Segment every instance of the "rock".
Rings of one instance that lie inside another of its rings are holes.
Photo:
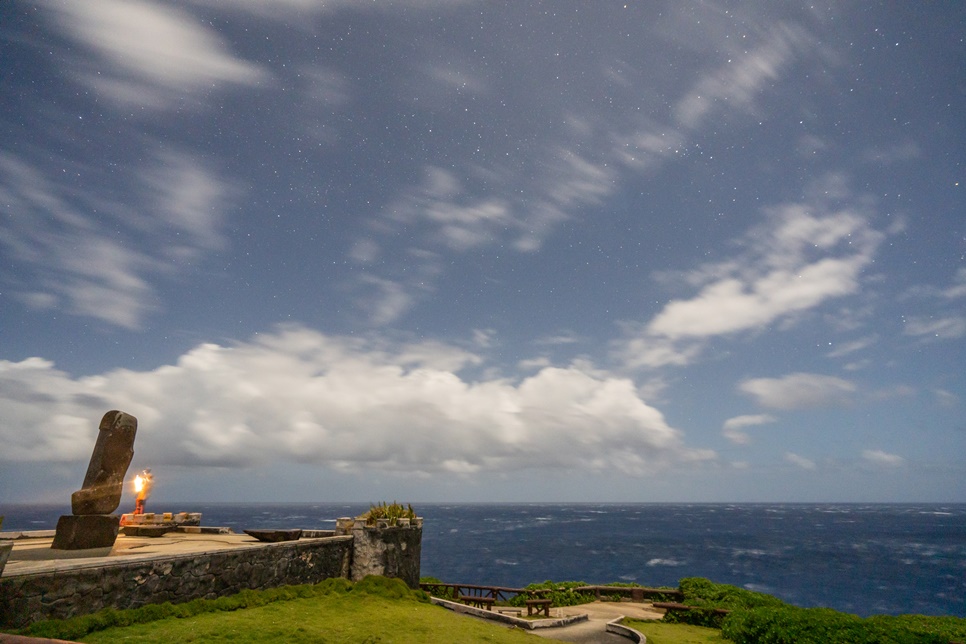
[[[72,494],[71,501],[73,515],[108,515],[116,510],[119,505],[123,489],[124,477],[134,454],[133,446],[137,429],[137,419],[133,416],[117,410],[106,412],[101,421],[97,439],[82,488]]]
[[[150,537],[160,537],[169,532],[176,529],[176,525],[128,525],[121,528],[121,532],[127,536]]]
[[[59,518],[54,539],[51,548],[61,550],[75,550],[101,548],[113,546],[117,537],[120,525],[119,515],[64,515]]]
[[[302,529],[290,529],[286,530],[274,529],[259,529],[249,530],[247,529],[243,531],[261,542],[278,542],[298,540],[301,537]]]

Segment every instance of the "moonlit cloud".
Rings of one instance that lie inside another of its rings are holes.
[[[82,72],[82,80],[106,95],[122,103],[138,103],[148,106],[167,105],[171,99],[167,92],[223,83],[252,85],[267,78],[261,67],[233,56],[216,33],[201,26],[194,16],[183,11],[146,0],[90,0],[81,6],[73,3],[53,2],[46,3],[62,30],[81,44],[96,52],[104,65]]]
[[[875,343],[878,339],[876,335],[873,335],[849,342],[843,342],[836,346],[825,355],[830,358],[836,358],[845,356],[860,351],[869,347]]]
[[[786,410],[816,408],[843,405],[849,401],[856,389],[854,383],[838,377],[807,373],[796,373],[778,378],[757,378],[744,380],[738,385],[739,390],[754,397],[759,405],[768,408]]]
[[[688,275],[690,281],[704,285],[694,298],[671,301],[648,325],[647,333],[674,339],[688,337],[706,337],[733,333],[764,327],[784,317],[810,309],[829,299],[854,293],[858,289],[860,272],[870,263],[882,235],[870,227],[865,218],[849,212],[835,212],[817,216],[801,204],[773,209],[767,225],[751,232],[743,242],[746,249],[744,256],[713,265],[702,266]]]
[[[906,321],[905,330],[906,335],[943,340],[960,338],[966,336],[966,316],[947,316],[938,318],[926,317],[913,317]]]
[[[736,60],[728,60],[727,65],[703,77],[696,85],[677,105],[675,111],[677,121],[688,127],[694,128],[711,115],[715,109],[737,109],[750,110],[755,108],[755,99],[767,84],[778,79],[783,68],[792,60],[796,49],[802,46],[807,40],[806,35],[799,29],[785,25],[776,27],[768,39],[758,48],[749,52],[735,53]]]
[[[898,455],[885,452],[881,450],[870,450],[862,451],[862,458],[868,463],[879,466],[892,467],[902,466],[905,462],[905,459]]]
[[[953,281],[953,285],[946,289],[941,293],[948,299],[957,299],[962,297],[966,297],[966,267],[958,269]]]
[[[435,342],[389,348],[367,347],[357,340],[330,337],[302,328],[289,328],[237,346],[201,345],[184,354],[175,364],[144,372],[121,370],[75,379],[41,359],[0,363],[0,412],[7,421],[3,426],[4,457],[20,460],[76,460],[88,452],[103,406],[117,407],[139,417],[138,451],[153,463],[241,467],[276,461],[310,463],[339,470],[361,467],[428,473],[503,472],[563,467],[592,473],[614,469],[636,477],[663,466],[715,458],[712,451],[686,447],[682,433],[669,425],[659,411],[641,400],[630,380],[569,368],[546,367],[516,383],[499,379],[467,381],[458,374],[465,365],[479,363],[479,356]],[[36,405],[42,402],[51,421],[37,423]]]
[[[179,266],[223,245],[222,214],[232,190],[226,181],[212,172],[194,156],[170,149],[142,167],[125,169],[123,176],[139,194],[137,209],[110,199],[83,184],[79,186],[58,176],[42,172],[37,166],[10,154],[0,154],[0,197],[15,215],[0,222],[0,242],[22,271],[33,273],[44,290],[23,295],[38,308],[53,308],[62,304],[72,314],[99,320],[126,329],[139,329],[147,315],[157,308],[156,279],[178,272]],[[146,235],[152,242],[143,248],[139,242]]]
[[[791,452],[787,452],[784,457],[786,461],[804,470],[815,470],[817,466],[814,461]]]
[[[617,343],[617,351],[630,368],[690,364],[701,354],[703,342],[710,338],[761,329],[821,305],[830,300],[853,294],[859,289],[861,272],[872,263],[875,251],[884,235],[871,227],[865,217],[849,211],[834,211],[818,214],[821,208],[795,204],[768,209],[766,223],[751,230],[735,242],[739,254],[716,263],[702,265],[681,274],[662,274],[660,278],[683,283],[700,291],[692,298],[672,300],[644,326],[624,325],[625,339]]]
[[[730,441],[737,444],[745,444],[749,443],[751,439],[749,434],[742,429],[746,428],[775,422],[776,418],[772,416],[763,414],[757,415],[744,415],[731,418],[725,421],[722,428],[722,434]]]

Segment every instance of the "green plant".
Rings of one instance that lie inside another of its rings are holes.
[[[410,504],[404,506],[394,501],[391,505],[384,502],[377,504],[371,504],[369,510],[358,517],[357,520],[364,521],[367,526],[375,526],[378,520],[385,520],[391,525],[395,525],[397,519],[416,519],[417,515]]]
[[[322,642],[331,643],[392,642],[396,644],[421,644],[425,642],[453,642],[457,643],[488,642],[492,644],[525,644],[533,641],[533,636],[523,631],[465,617],[420,600],[422,593],[414,593],[400,599],[391,597],[404,591],[404,585],[372,577],[354,584],[340,579],[325,587],[328,593],[310,586],[308,596],[276,601],[230,611],[202,612],[181,618],[174,616],[158,621],[111,627],[84,635],[73,634],[71,639],[94,643],[169,644],[173,642],[231,642],[235,644],[279,642],[308,644]],[[303,591],[289,588],[274,596],[301,595]],[[248,596],[248,601],[267,598],[256,594]],[[117,614],[129,611],[113,611]]]
[[[722,625],[722,635],[738,644],[755,644],[760,643],[783,644],[945,644],[966,639],[966,619],[950,617],[928,617],[916,615],[860,617],[824,608],[806,608],[784,605],[779,607],[762,607],[738,610],[727,616]]]
[[[660,621],[623,619],[622,623],[640,632],[645,635],[649,644],[723,644],[727,642],[718,629],[682,624],[667,624]]]
[[[355,588],[352,583],[342,578],[331,578],[314,585],[286,586],[258,591],[244,590],[236,594],[211,600],[199,599],[180,604],[151,604],[135,609],[119,610],[108,608],[93,614],[62,620],[48,620],[34,623],[21,631],[22,635],[67,640],[76,640],[88,634],[111,628],[143,624],[173,617],[182,619],[210,613],[229,612],[259,607],[282,601],[345,594]],[[413,596],[421,598],[422,594]]]
[[[584,582],[554,582],[549,580],[544,582],[530,584],[523,589],[528,592],[514,596],[508,603],[513,606],[524,606],[526,600],[535,595],[541,598],[552,599],[552,606],[573,606],[593,602],[596,598],[594,594],[576,591],[577,588],[588,585]]]
[[[681,579],[679,583],[679,589],[684,595],[683,603],[693,608],[689,611],[668,611],[662,621],[669,623],[687,624],[713,628],[721,628],[725,615],[720,610],[732,611],[755,607],[770,606],[778,607],[787,605],[779,599],[767,594],[750,591],[731,585],[714,583],[707,579],[694,577]]]

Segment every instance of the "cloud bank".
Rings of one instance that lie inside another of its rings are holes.
[[[144,372],[121,370],[75,379],[40,358],[0,363],[0,413],[7,421],[0,432],[5,447],[3,458],[21,461],[76,460],[88,457],[100,415],[109,408],[120,408],[139,417],[138,452],[154,464],[201,464],[209,466],[244,466],[275,462],[300,462],[341,471],[362,467],[418,474],[500,472],[547,468],[567,468],[586,472],[616,471],[636,477],[666,465],[712,459],[714,452],[686,447],[681,432],[668,425],[661,412],[641,400],[632,381],[580,369],[547,367],[517,383],[497,378],[473,382],[460,378],[460,369],[479,362],[479,356],[437,342],[378,349],[358,339],[332,337],[295,326],[231,347],[205,343],[184,354],[175,364]]]

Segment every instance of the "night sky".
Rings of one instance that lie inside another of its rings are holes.
[[[574,2],[154,0],[0,1],[0,502],[65,502],[83,480],[102,413],[117,407],[140,419],[133,473],[152,468],[157,498],[189,501],[966,501],[966,4],[955,2]]]

